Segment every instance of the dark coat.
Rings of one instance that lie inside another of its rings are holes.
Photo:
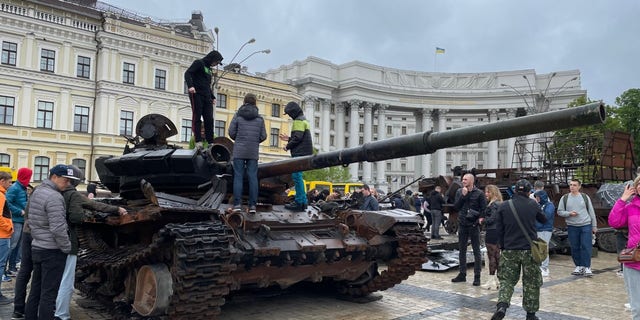
[[[211,66],[213,62],[222,60],[220,53],[214,50],[202,59],[195,60],[189,68],[185,71],[184,78],[188,88],[193,86],[196,90],[196,94],[204,96],[213,99],[211,89],[212,75]]]
[[[443,206],[445,203],[444,197],[441,193],[434,190],[430,194],[428,199],[429,205],[430,210],[442,210]]]
[[[293,121],[291,134],[288,142],[286,146],[286,149],[291,151],[291,157],[304,156],[313,154],[313,146],[310,129],[310,126],[304,115],[302,110],[296,102],[289,102],[285,108],[285,113],[295,120]]]
[[[483,215],[487,205],[486,197],[482,191],[475,186],[472,191],[468,192],[465,196],[462,196],[462,187],[456,191],[454,207],[456,211],[458,211],[459,215],[458,219],[460,226],[474,226],[477,222],[478,218],[483,217]]]
[[[233,157],[236,159],[253,159],[257,160],[259,157],[259,144],[267,139],[267,135],[264,120],[259,114],[257,106],[248,104],[241,106],[231,121],[229,128],[229,136],[234,140]]]
[[[512,201],[519,217],[531,240],[537,239],[537,234],[535,224],[537,220],[542,223],[546,222],[546,218],[536,201],[526,196],[519,194],[515,194],[511,200],[503,202],[498,209],[496,219],[496,229],[498,236],[498,243],[503,250],[530,250],[531,246],[525,235],[516,220],[509,204]]]

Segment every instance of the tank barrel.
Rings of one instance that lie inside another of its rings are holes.
[[[588,125],[603,124],[606,114],[603,103],[597,102],[582,106],[537,114],[486,124],[438,132],[424,132],[366,143],[361,146],[319,154],[259,164],[259,178],[281,175],[294,172],[317,169],[366,161],[371,162],[433,153],[439,149],[520,136]]]

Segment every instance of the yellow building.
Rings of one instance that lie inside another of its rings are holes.
[[[204,25],[202,14],[194,12],[187,23],[161,23],[100,2],[84,0],[81,6],[69,1],[26,1],[0,0],[0,41],[2,45],[2,57],[0,64],[0,166],[33,168],[35,182],[45,179],[51,166],[61,163],[72,163],[85,170],[88,180],[98,180],[92,163],[99,156],[121,154],[126,141],[123,135],[134,136],[137,120],[149,113],[160,113],[172,120],[180,131],[180,135],[170,138],[169,142],[186,148],[191,137],[191,111],[183,77],[184,72],[195,59],[203,58],[214,46],[213,32]],[[273,137],[275,131],[288,133],[288,119],[282,117],[282,105],[291,100],[301,101],[295,88],[285,84],[230,71],[219,82],[219,96],[216,111],[216,135],[226,135],[228,124],[247,91],[257,94],[260,111],[265,117],[269,138],[261,145],[262,161],[288,157]]]

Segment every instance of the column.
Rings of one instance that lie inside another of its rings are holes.
[[[69,130],[73,131],[73,124],[69,125],[69,121],[73,118],[68,116],[67,112],[71,112],[73,115],[74,106],[71,105],[70,96],[70,89],[66,88],[60,88],[60,103],[54,106],[54,112],[56,121],[54,121],[54,129],[63,130]]]
[[[372,131],[373,111],[372,113],[373,107],[373,103],[369,102],[364,102],[364,126],[363,139],[365,144],[369,143],[373,140],[372,137],[373,136]],[[372,163],[367,161],[363,163],[363,181],[370,184],[373,180],[372,173]]]
[[[326,152],[330,151],[330,115],[331,101],[326,99],[320,100],[321,116],[321,126],[320,130],[321,138],[321,151]]]
[[[377,108],[378,114],[378,141],[386,139],[386,110],[389,106],[385,104],[379,104]],[[376,164],[376,172],[377,188],[378,188],[386,192],[388,191],[387,181],[386,180],[386,165],[387,161],[377,161]]]
[[[39,61],[37,60],[40,56],[40,54],[34,51],[37,50],[35,43],[35,34],[32,32],[28,32],[25,37],[25,41],[24,45],[25,49],[25,54],[24,56],[28,58],[26,58],[25,69],[32,70],[39,70]]]
[[[71,42],[64,41],[60,52],[61,66],[60,74],[65,76],[69,76],[74,75],[75,68],[71,68],[72,61],[75,57],[72,51],[71,46]]]
[[[437,175],[441,175],[445,176],[448,174],[446,168],[446,155],[447,149],[444,148],[436,151],[437,170],[436,171]],[[448,111],[448,109],[438,109],[438,132],[442,132],[446,130],[446,122],[445,115]]]
[[[155,71],[153,70],[149,70],[150,68],[150,64],[149,60],[150,60],[148,56],[143,56],[142,59],[141,71],[139,75],[140,82],[139,86],[144,87],[150,87],[149,82],[149,78],[154,79],[155,75]]]
[[[358,146],[359,142],[359,107],[362,101],[353,99],[349,101],[350,109],[350,114],[349,137],[349,147],[354,148]],[[354,163],[349,165],[349,170],[351,177],[351,181],[358,181],[358,163]]]
[[[421,175],[424,175],[426,177],[432,177],[432,159],[431,154],[425,154],[420,157],[416,157],[421,160],[422,166]],[[422,108],[422,131],[424,132],[432,130],[433,125],[432,120],[432,109],[428,108]]]
[[[95,81],[101,81],[109,79],[109,73],[110,59],[111,55],[109,53],[109,49],[105,48],[103,44],[98,44],[98,52],[96,60],[94,67],[97,68],[98,73]]]
[[[345,113],[346,109],[343,102],[336,102],[335,106],[336,108],[336,124],[335,131],[336,147],[340,150],[345,148]]]
[[[513,138],[509,138],[507,141],[507,151],[505,156],[506,168],[513,168],[514,162],[513,164],[513,159],[514,155],[516,138],[514,136]],[[511,110],[507,110],[507,118],[509,119],[514,118],[516,114],[516,110],[510,109]]]
[[[21,90],[21,101],[19,102],[21,107],[15,109],[16,114],[20,114],[15,117],[15,125],[25,127],[34,127],[36,126],[31,124],[35,122],[35,115],[31,112],[35,112],[37,103],[38,102],[33,100],[33,82],[23,82]]]
[[[306,118],[309,122],[310,126],[310,131],[312,135],[312,140],[315,136],[315,131],[314,110],[315,104],[318,98],[310,96],[305,96],[304,99],[304,107],[303,111]],[[319,141],[313,141],[314,145],[319,143]]]
[[[498,157],[498,140],[493,140],[488,142],[487,162],[484,168],[499,168]],[[498,109],[489,109],[488,111],[489,123],[493,123],[497,121]]]

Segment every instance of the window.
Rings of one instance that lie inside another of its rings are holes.
[[[335,146],[335,137],[336,136],[332,135],[330,137],[330,146]]]
[[[402,135],[406,135],[407,133],[407,128],[406,126],[402,126],[401,129],[401,133]]]
[[[314,137],[313,141],[316,143],[319,143],[320,139],[320,136],[317,132],[315,135],[314,133]]]
[[[221,108],[227,108],[227,96],[224,94],[217,93],[217,100],[216,107]]]
[[[166,70],[156,69],[155,72],[155,82],[154,80],[155,85],[155,89],[164,90],[166,90]]]
[[[477,160],[479,161],[483,161],[484,159],[484,154],[483,152],[479,152],[478,154],[477,152]]]
[[[349,137],[345,137],[345,146],[349,147]]]
[[[465,152],[461,154],[461,160],[464,161],[468,161],[468,153]]]
[[[406,183],[406,178],[405,176],[401,176],[400,183],[401,185],[405,185]]]
[[[49,161],[50,161],[48,157],[38,156],[36,157],[35,158],[34,165],[33,180],[36,181],[42,181],[47,179],[48,178],[49,166]]]
[[[74,120],[74,131],[77,132],[88,132],[89,114],[89,107],[77,106],[75,107]]]
[[[86,160],[77,158],[72,160],[72,164],[82,171],[84,177],[85,176],[86,178]]]
[[[214,136],[219,137],[224,137],[225,135],[226,122],[225,121],[217,120],[215,121]]]
[[[386,169],[387,171],[391,171],[391,164],[392,163],[388,162],[386,164]]]
[[[358,163],[358,170],[363,170],[363,164],[362,163]]]
[[[373,133],[376,134],[378,133],[378,125],[373,125]]]
[[[359,145],[363,145],[364,143],[363,137],[359,137]]]
[[[133,136],[133,121],[134,113],[130,111],[126,111],[122,110],[120,114],[120,135],[131,136]]]
[[[364,132],[364,125],[363,124],[359,124],[359,132]]]
[[[392,126],[387,126],[387,135],[391,135],[392,133]]]
[[[314,112],[319,112],[320,110],[320,106],[319,102],[314,102]]]
[[[281,115],[281,108],[280,104],[273,103],[272,105],[272,109],[271,116],[274,117],[280,117]]]
[[[335,120],[331,119],[333,120],[330,120],[330,130],[335,130]]]
[[[483,122],[484,120],[484,118],[478,118],[478,120],[477,118],[478,122]]]
[[[189,142],[192,135],[192,120],[186,119],[182,119],[181,132],[181,141],[183,142]]]
[[[90,64],[91,60],[89,57],[79,56],[78,55],[77,70],[77,77],[89,79],[90,77]]]
[[[314,117],[314,126],[315,128],[319,128],[320,126],[320,118],[318,117]]]
[[[0,96],[0,124],[4,124],[11,125],[13,124],[13,120],[15,100],[13,97]]]
[[[462,118],[461,120],[462,122],[466,122],[469,120],[466,118]]]
[[[43,71],[50,72],[54,72],[55,60],[55,51],[46,49],[42,49],[41,53],[40,70]]]
[[[135,82],[135,65],[130,63],[125,62],[124,64],[123,62],[123,83],[128,84],[134,84]]]
[[[45,128],[52,129],[53,115],[53,102],[38,101],[37,120],[37,128]]]
[[[279,139],[280,129],[276,128],[271,128],[270,131],[270,139],[269,146],[272,147],[278,147],[279,145]]]
[[[17,48],[17,44],[15,43],[3,41],[2,46],[2,51],[1,64],[16,66]]]
[[[402,172],[406,172],[407,168],[407,164],[405,163],[401,163],[401,170]]]
[[[0,153],[0,166],[9,167],[10,167],[10,155],[2,153]]]

